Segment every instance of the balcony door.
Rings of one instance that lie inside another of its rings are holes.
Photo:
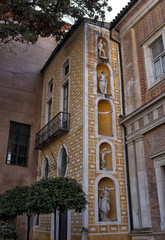
[[[47,114],[48,123],[51,119],[52,115],[52,99],[51,97],[47,104],[48,108],[48,114],[47,112],[48,116]]]
[[[68,99],[69,101],[68,96],[68,85],[69,87],[68,81],[67,81],[63,88],[63,112],[68,113]]]
[[[50,122],[52,118],[52,99],[51,97],[47,103],[47,121],[49,124],[48,123],[46,129],[46,133],[45,137],[48,138],[51,134],[52,128],[52,124],[48,122]]]
[[[63,115],[62,124],[62,128],[67,129],[68,121],[68,114],[67,114],[69,110],[69,85],[68,80],[63,87]]]

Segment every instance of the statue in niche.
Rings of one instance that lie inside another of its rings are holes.
[[[105,185],[104,184],[103,190],[100,195],[99,198],[99,220],[102,221],[107,220],[109,219],[110,207],[111,202],[110,199],[110,195],[108,191],[108,187]]]
[[[99,39],[98,46],[97,45],[98,49],[98,53],[99,57],[106,59],[108,58],[106,57],[105,54],[104,46],[106,45],[108,45],[101,40],[103,39]]]
[[[101,170],[107,170],[105,165],[106,165],[105,159],[105,155],[108,153],[111,153],[113,151],[107,151],[107,148],[104,148],[101,152],[100,150],[101,156]]]
[[[101,93],[106,94],[107,94],[107,85],[108,85],[106,77],[110,75],[110,74],[105,75],[105,72],[104,71],[100,71],[100,75],[99,86]]]

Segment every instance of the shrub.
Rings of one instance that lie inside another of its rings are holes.
[[[11,239],[17,240],[18,239],[18,235],[16,231],[16,227],[13,225],[5,222],[1,222],[3,223],[0,223],[0,240],[4,240]]]

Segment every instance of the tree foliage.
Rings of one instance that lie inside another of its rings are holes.
[[[48,201],[48,205],[49,203],[51,209],[54,210],[58,210],[61,212],[74,209],[75,211],[80,212],[85,209],[87,202],[86,194],[84,193],[80,184],[75,180],[70,178],[63,177],[59,177],[57,178],[49,178],[40,180],[40,181],[33,184],[34,189],[39,191],[39,189],[42,189],[45,193],[49,200]]]
[[[44,214],[53,212],[54,210],[58,210],[62,212],[68,210],[75,209],[75,211],[80,212],[85,209],[87,202],[86,196],[82,189],[81,185],[75,180],[70,178],[64,177],[60,177],[58,178],[51,178],[43,179],[35,183],[31,186],[18,186],[0,195],[0,215],[15,216],[25,214],[28,216],[35,214]]]
[[[47,206],[46,201],[47,197],[46,192],[41,190],[42,189],[34,189],[33,187],[27,186],[18,186],[6,192],[2,195],[1,194],[0,203],[0,215],[13,216],[15,216],[25,214],[28,216],[32,216],[32,215],[37,213],[40,214],[49,213],[50,211],[49,206]]]
[[[94,19],[99,19],[104,20],[105,16],[105,10],[112,10],[108,5],[108,0],[45,0],[0,0],[0,39],[2,43],[7,43],[13,40],[25,43],[30,43],[34,44],[37,40],[39,36],[43,37],[54,36],[58,39],[64,34],[67,26],[63,21],[63,17],[67,16],[69,18],[76,20],[83,18],[85,16]]]
[[[35,183],[31,186],[18,186],[0,195],[0,215],[2,218],[8,216],[14,216],[26,214],[28,219],[27,224],[27,240],[29,239],[30,227],[30,219],[32,215],[37,214],[46,214],[54,212],[58,210],[61,212],[74,209],[75,211],[80,212],[85,209],[87,202],[87,196],[83,191],[81,185],[75,180],[70,178],[61,177],[57,178],[51,178],[43,179]]]

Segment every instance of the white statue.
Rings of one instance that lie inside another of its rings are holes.
[[[104,148],[101,152],[101,170],[107,170],[105,166],[105,158],[104,158],[107,153],[106,149],[107,151],[107,148]]]
[[[104,58],[106,59],[104,47],[104,46],[107,44],[103,42],[102,39],[99,39],[98,46],[98,53],[99,57]]]
[[[100,75],[99,86],[101,93],[107,94],[107,85],[108,85],[106,77],[110,74],[105,75],[105,72],[104,71],[100,71]]]
[[[107,170],[105,165],[106,165],[105,159],[105,155],[108,153],[111,153],[113,151],[107,151],[107,148],[104,148],[101,152],[100,150],[101,156],[101,168],[100,166],[101,170]]]
[[[99,197],[99,220],[102,221],[107,220],[109,219],[110,207],[111,202],[110,199],[110,195],[108,191],[108,188],[105,184],[103,190],[101,193]]]

